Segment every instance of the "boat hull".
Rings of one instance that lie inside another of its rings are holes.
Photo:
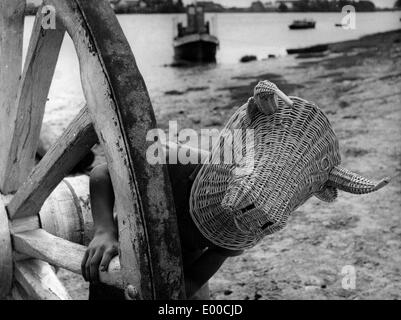
[[[315,28],[315,25],[305,26],[290,25],[289,28],[289,29],[293,30],[304,29],[311,29]]]
[[[180,61],[181,60],[193,62],[216,62],[216,54],[219,43],[216,37],[208,35],[190,35],[175,39],[174,43],[175,59]]]

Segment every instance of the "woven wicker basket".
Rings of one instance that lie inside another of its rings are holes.
[[[281,229],[285,226],[289,215],[313,195],[325,201],[333,201],[337,195],[337,188],[355,193],[365,193],[377,190],[389,181],[384,180],[377,184],[339,167],[340,159],[338,140],[324,112],[315,105],[297,97],[290,97],[294,105],[288,106],[279,98],[267,100],[276,101],[276,108],[268,108],[274,112],[263,113],[253,98],[235,112],[226,125],[212,151],[210,156],[197,175],[191,191],[190,204],[190,212],[194,222],[205,237],[218,246],[229,249],[238,250],[252,247],[265,236]],[[230,163],[224,163],[223,155],[227,148],[239,156]],[[231,131],[233,143],[227,143],[227,135]],[[253,141],[247,134],[252,131]]]

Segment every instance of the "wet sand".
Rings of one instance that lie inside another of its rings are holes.
[[[326,112],[339,138],[343,166],[366,176],[379,179],[385,176],[394,176],[391,184],[384,189],[374,194],[358,196],[340,192],[338,200],[332,204],[323,203],[314,197],[292,215],[285,229],[264,239],[260,244],[239,257],[230,258],[210,282],[213,299],[401,299],[401,180],[399,175],[401,170],[401,47],[401,30],[391,32],[368,36],[357,40],[331,44],[329,53],[323,57],[299,59],[288,57],[246,63],[224,68],[208,79],[197,76],[196,68],[188,68],[187,77],[183,77],[183,85],[163,92],[150,92],[160,128],[168,128],[168,120],[177,120],[181,128],[221,128],[232,113],[252,95],[254,85],[260,80],[267,79],[276,83],[284,92],[315,102]],[[87,286],[79,277],[62,271],[61,276],[74,298],[87,299]],[[348,290],[342,288],[342,270],[344,266],[354,266],[356,273],[356,289]],[[96,163],[103,161],[99,155]],[[53,126],[49,117],[48,125]]]

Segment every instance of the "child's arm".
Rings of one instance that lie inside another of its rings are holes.
[[[92,170],[90,180],[90,188],[91,206],[94,223],[94,238],[90,243],[83,259],[81,267],[83,276],[86,281],[98,282],[99,268],[103,271],[107,270],[109,264],[112,258],[118,254],[118,232],[113,217],[114,199],[114,192],[108,170],[107,165],[101,165]]]
[[[98,282],[99,267],[102,271],[107,269],[112,258],[118,254],[118,232],[113,216],[114,200],[114,192],[108,170],[107,165],[102,165],[97,167],[92,171],[90,179],[90,192],[92,213],[94,221],[95,234],[93,239],[89,245],[82,262],[82,273],[85,280],[93,282]],[[211,247],[205,251],[202,255],[189,266],[185,268],[185,280],[187,296],[190,297],[198,291],[218,270],[227,258],[227,257],[239,255],[243,251],[234,251]]]

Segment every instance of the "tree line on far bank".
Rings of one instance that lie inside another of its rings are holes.
[[[198,1],[198,4],[204,6],[205,12],[269,12],[273,11],[286,12],[339,12],[346,5],[350,5],[354,6],[357,12],[366,12],[380,10],[384,9],[377,9],[372,1],[366,0],[355,1],[353,0],[300,0],[292,3],[292,7],[289,7],[282,1],[277,8],[268,8],[264,6],[262,1],[254,1],[249,8],[235,8],[237,7],[226,8],[219,4],[211,1]],[[152,0],[152,6],[141,7],[137,4],[124,2],[117,0],[110,0],[116,13],[180,13],[185,12],[185,7],[182,0]],[[28,3],[26,9],[26,15],[35,15],[38,7],[32,3]],[[401,0],[396,0],[394,7],[396,9],[401,9]]]
[[[283,2],[279,5],[278,9],[283,12],[287,11],[300,12],[336,12],[341,11],[341,8],[347,5],[352,5],[357,12],[362,12],[375,11],[376,9],[375,5],[373,2],[365,0],[358,1],[340,0],[300,0],[293,3],[293,8],[289,9]]]

